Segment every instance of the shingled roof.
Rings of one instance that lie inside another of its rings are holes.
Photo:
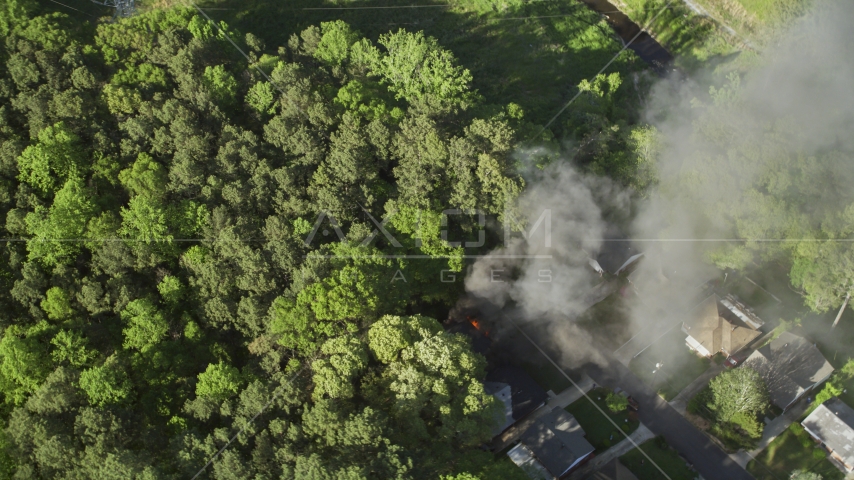
[[[494,369],[487,373],[485,381],[506,384],[510,386],[512,414],[513,419],[518,421],[542,405],[548,398],[546,391],[532,378],[522,368],[513,366],[502,366]]]
[[[521,436],[520,440],[533,454],[539,462],[553,475],[559,478],[593,452],[595,448],[584,438],[585,432],[574,417],[563,409],[556,408],[550,413],[540,418]]]
[[[822,442],[826,447],[837,455],[846,465],[850,469],[854,464],[854,410],[839,399],[833,398],[826,401],[810,414],[802,423],[805,429],[814,437]]]
[[[742,349],[761,334],[761,333],[750,325],[742,321],[721,305],[719,296],[712,294],[691,311],[691,318],[683,323],[683,331],[689,335],[711,355],[721,351],[731,355]]]
[[[807,391],[817,383],[823,381],[835,370],[814,344],[801,337],[785,331],[778,337],[751,354],[743,364],[757,371],[766,383],[772,402],[779,407],[785,409]]]

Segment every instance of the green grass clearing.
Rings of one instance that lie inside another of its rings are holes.
[[[797,433],[790,427],[772,442],[752,461],[748,464],[747,469],[757,480],[776,480],[788,477],[793,470],[804,470],[822,475],[823,480],[841,480],[845,476],[828,459],[823,449],[814,443],[802,429]]]
[[[688,348],[684,341],[686,336],[677,326],[661,338],[642,353],[631,361],[630,368],[635,374],[651,387],[657,390],[660,396],[667,401],[671,400],[682,390],[708,369],[710,365],[709,360],[698,356]],[[655,368],[658,363],[664,364],[661,368]]]
[[[624,465],[640,480],[658,480],[662,478],[661,473],[642,453],[646,453],[672,480],[694,480],[697,475],[675,451],[667,445],[665,441],[660,437],[644,443],[620,457],[620,462]]]
[[[604,451],[625,438],[625,437],[587,398],[583,397],[564,409],[574,416],[584,430],[588,441],[595,447],[597,453]],[[627,410],[615,414],[609,410],[605,403],[605,399],[610,390],[600,387],[589,392],[588,396],[609,416],[626,434],[630,434],[638,428],[639,423],[635,414]]]

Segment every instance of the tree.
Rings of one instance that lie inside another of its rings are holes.
[[[380,35],[379,43],[386,48],[387,54],[382,56],[376,71],[388,85],[389,90],[399,98],[427,111],[441,113],[467,108],[477,101],[477,95],[471,88],[472,77],[469,71],[458,65],[456,59],[451,52],[440,47],[436,39],[432,37],[425,37],[423,32],[411,33],[401,29],[394,33]]]
[[[22,404],[28,395],[34,392],[47,377],[50,371],[49,363],[45,361],[47,357],[47,350],[40,337],[44,335],[48,327],[42,323],[25,330],[17,325],[10,326],[3,332],[3,336],[0,340],[0,390],[4,394],[6,402],[18,405]]]
[[[7,37],[15,27],[24,23],[37,9],[37,4],[31,0],[10,0],[0,7],[0,36]]]
[[[367,353],[361,341],[350,335],[329,339],[320,346],[320,353],[327,357],[312,362],[313,382],[315,387],[314,398],[322,398],[326,396],[333,398],[351,398],[355,392],[354,381],[367,368],[368,358]]]
[[[238,85],[235,78],[227,71],[223,65],[217,65],[212,67],[210,66],[206,67],[202,77],[204,85],[209,89],[214,100],[225,106],[231,106],[235,101]]]
[[[185,296],[185,290],[184,286],[179,278],[171,275],[166,275],[157,286],[158,291],[165,302],[170,305],[177,305],[179,301]]]
[[[758,415],[768,407],[769,403],[767,390],[762,379],[756,371],[748,367],[743,367],[728,370],[715,377],[709,384],[712,395],[712,405],[715,410],[717,418],[724,422],[732,421],[737,415]]]
[[[119,180],[133,195],[138,195],[156,201],[162,200],[166,194],[168,182],[167,172],[163,166],[146,153],[140,153],[131,167],[120,172],[118,176]]]
[[[54,320],[63,320],[67,319],[74,313],[70,303],[71,298],[67,291],[59,287],[52,287],[45,293],[45,298],[41,303],[41,307],[45,312],[49,319]]]
[[[97,351],[89,348],[87,339],[81,336],[78,332],[67,330],[60,330],[51,340],[52,349],[51,355],[55,362],[59,364],[67,363],[78,368],[83,367],[97,356]]]
[[[795,470],[789,475],[789,480],[821,480],[823,479],[822,475],[802,470]]]
[[[145,350],[160,342],[166,335],[168,331],[168,324],[163,315],[149,299],[138,299],[130,302],[121,313],[122,320],[128,324],[123,330],[125,348]]]
[[[84,162],[79,139],[62,121],[54,125],[49,126],[38,133],[38,143],[28,147],[23,151],[18,159],[19,179],[45,195],[52,193],[56,186],[56,180],[64,181],[73,176],[79,176],[85,173]]]
[[[215,364],[209,364],[204,372],[198,374],[198,382],[196,386],[196,396],[201,397],[210,398],[219,401],[224,400],[238,393],[243,383],[243,378],[236,368],[222,362]]]
[[[628,406],[628,399],[622,395],[616,394],[610,391],[606,397],[606,404],[611,412],[617,413],[625,410]]]
[[[102,365],[84,370],[80,375],[80,387],[86,394],[91,404],[97,406],[104,406],[119,403],[129,399],[132,390],[132,386],[123,367],[115,356],[110,356]]]
[[[332,22],[322,22],[320,24],[322,35],[316,49],[313,53],[314,57],[322,61],[331,65],[341,65],[349,56],[350,47],[359,40],[359,34],[351,29],[349,25],[340,20]]]
[[[57,192],[52,205],[47,209],[37,207],[35,211],[28,214],[25,218],[27,230],[34,238],[27,242],[30,259],[37,259],[47,266],[59,265],[69,262],[80,252],[88,222],[96,213],[97,209],[92,199],[92,195],[79,177],[74,176],[65,182],[64,186]]]

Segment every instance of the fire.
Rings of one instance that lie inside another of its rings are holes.
[[[489,331],[484,328],[483,327],[480,323],[478,319],[470,316],[465,317],[473,327],[484,334],[485,336],[489,336]]]

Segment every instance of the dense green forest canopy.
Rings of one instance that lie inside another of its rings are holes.
[[[411,314],[454,303],[462,284],[436,282],[441,270],[461,271],[463,250],[439,240],[442,209],[479,209],[499,218],[525,185],[511,150],[535,129],[517,105],[491,105],[471,87],[472,76],[451,53],[423,33],[394,30],[371,42],[339,20],[308,27],[272,54],[260,38],[211,23],[187,9],[156,10],[116,22],[80,24],[57,12],[33,17],[32,4],[10,2],[2,13],[4,42],[0,98],[0,207],[6,220],[2,253],[2,338],[0,344],[4,475],[19,478],[190,478],[241,428],[247,428],[204,474],[212,478],[433,478],[466,472],[490,478],[520,475],[479,448],[497,420],[496,400],[482,391],[485,362],[460,335],[446,334],[435,319]],[[478,220],[464,216],[452,227],[462,236],[476,227]],[[390,251],[436,258],[416,262],[379,255]],[[393,240],[377,233],[372,219],[385,219]],[[248,52],[248,61],[228,42],[230,36]]]

